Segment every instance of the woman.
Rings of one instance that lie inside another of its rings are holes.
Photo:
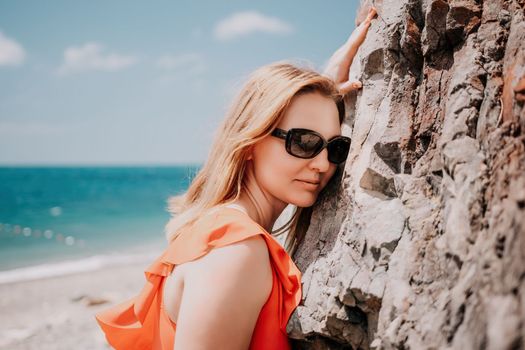
[[[261,67],[252,74],[236,99],[219,129],[206,162],[184,195],[170,200],[169,211],[175,215],[165,227],[170,242],[166,250],[146,271],[147,284],[137,297],[97,314],[97,319],[109,342],[115,349],[174,349],[178,350],[209,349],[290,349],[286,328],[289,317],[301,300],[301,274],[290,257],[308,224],[310,208],[346,159],[350,145],[350,138],[340,135],[344,114],[343,94],[361,87],[360,82],[348,82],[349,68],[376,12],[371,8],[366,19],[357,27],[348,40],[330,59],[324,76],[312,70],[280,62]],[[284,250],[270,233],[277,218],[289,203],[298,207],[292,218],[280,231],[289,230]]]

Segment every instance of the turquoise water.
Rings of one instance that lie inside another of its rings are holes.
[[[132,251],[139,252],[147,247],[165,245],[163,229],[169,215],[165,208],[167,197],[184,192],[200,166],[194,165],[167,167],[0,167],[0,271],[89,258]]]

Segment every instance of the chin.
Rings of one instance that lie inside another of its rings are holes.
[[[301,208],[310,207],[316,202],[317,198],[317,194],[312,193],[310,196],[303,195],[301,196],[296,196],[292,197],[290,201],[288,201],[288,203],[296,206]]]

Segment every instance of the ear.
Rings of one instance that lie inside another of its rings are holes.
[[[253,158],[253,145],[251,146],[249,146],[246,152],[247,152],[247,156],[246,160],[252,160]]]

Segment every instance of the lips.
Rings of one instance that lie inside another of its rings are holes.
[[[316,185],[319,185],[320,183],[319,181],[311,180],[304,180],[298,179],[298,181],[300,181]]]

